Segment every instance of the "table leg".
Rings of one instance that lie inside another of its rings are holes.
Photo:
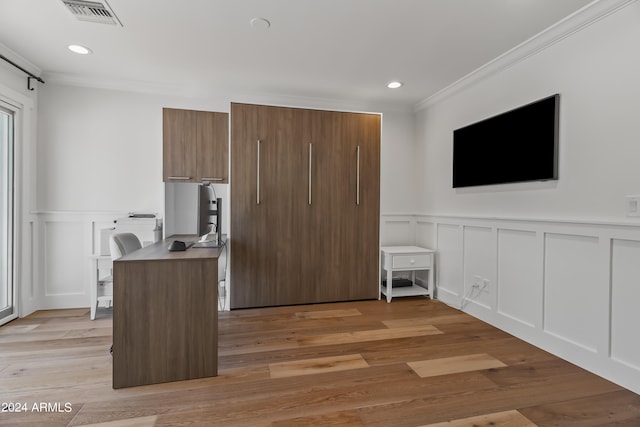
[[[428,276],[427,281],[428,279],[427,289],[429,293],[429,296],[432,300],[434,297],[434,273],[433,264],[432,266],[428,271]]]
[[[387,270],[387,276],[386,291],[386,295],[387,303],[390,303],[392,298],[392,269],[388,269],[390,270]]]
[[[90,319],[95,320],[96,313],[97,307],[97,287],[99,283],[99,262],[96,258],[92,264],[93,271],[92,274],[92,279],[90,285],[90,308],[91,306],[90,313]]]

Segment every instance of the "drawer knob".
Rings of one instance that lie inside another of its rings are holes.
[[[415,259],[411,259],[410,262],[412,264],[416,263],[415,262]]]

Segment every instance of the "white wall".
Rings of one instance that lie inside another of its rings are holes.
[[[227,107],[225,103],[206,102],[202,100],[188,100],[158,95],[69,86],[50,83],[41,89],[38,152],[38,210],[43,212],[60,211],[117,211],[148,210],[162,213],[164,193],[162,181],[162,107],[204,109],[223,112]]]
[[[163,206],[162,161],[162,107],[199,109],[228,112],[230,100],[343,110],[374,111],[383,113],[381,183],[382,211],[414,211],[412,170],[413,134],[413,116],[407,111],[386,111],[382,108],[371,110],[372,106],[302,99],[260,98],[252,100],[244,96],[233,97],[223,96],[217,99],[191,99],[178,97],[79,87],[50,83],[41,88],[38,153],[38,190],[37,209],[44,212],[59,211],[108,211],[153,210],[160,212]]]
[[[375,106],[334,101],[290,98],[234,96],[224,95],[208,99],[183,98],[178,96],[73,86],[49,81],[41,90],[37,167],[37,188],[38,234],[40,238],[38,293],[42,296],[41,308],[81,307],[89,305],[89,285],[92,272],[90,256],[98,252],[100,229],[110,227],[115,219],[131,211],[150,211],[165,216],[165,231],[169,234],[195,232],[195,184],[162,184],[162,107],[168,107],[228,112],[230,101],[341,110],[383,112],[381,182],[382,211],[415,211],[411,168],[413,145],[413,114],[409,111],[386,111]],[[216,192],[226,205],[223,232],[229,228],[228,185],[216,185]]]
[[[91,256],[99,253],[101,229],[112,227],[114,221],[132,211],[154,212],[164,216],[164,186],[162,182],[162,107],[215,109],[225,108],[223,103],[215,103],[154,94],[71,86],[50,81],[40,88],[39,118],[38,125],[36,224],[36,274],[35,292],[39,298],[39,308],[89,307],[89,288],[93,274]]]
[[[416,199],[416,182],[415,178],[417,171],[414,170],[414,160],[413,155],[415,150],[414,117],[407,113],[389,111],[383,114],[381,152],[381,210],[382,214],[415,212],[417,206]]]
[[[483,78],[460,85],[416,113],[418,188],[418,214],[411,221],[416,231],[416,240],[438,248],[437,298],[640,393],[640,341],[630,325],[640,324],[640,313],[637,309],[638,261],[640,257],[640,219],[625,216],[625,195],[640,194],[640,127],[637,120],[640,109],[640,57],[637,53],[640,42],[640,3],[634,2],[562,39]],[[555,93],[561,94],[559,181],[452,189],[452,130]],[[488,280],[486,286],[474,287],[477,277]]]
[[[633,4],[497,74],[491,76],[418,113],[418,138],[421,142],[417,157],[423,171],[419,178],[419,211],[428,213],[573,219],[625,220],[625,195],[640,194],[640,169],[636,161],[640,153],[640,129],[636,117],[640,109],[640,85],[638,81],[640,57],[637,53],[640,31],[638,24],[638,3]],[[505,185],[453,190],[451,184],[452,130],[547,96],[560,92],[561,98],[559,180],[555,182]]]

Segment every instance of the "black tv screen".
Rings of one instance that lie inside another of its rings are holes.
[[[558,179],[559,93],[551,96],[453,131],[453,188],[531,181],[550,180]]]

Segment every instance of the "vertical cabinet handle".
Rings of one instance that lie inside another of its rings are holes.
[[[309,157],[308,178],[308,204],[312,206],[312,143],[309,143]]]
[[[256,174],[256,204],[259,205],[260,203],[260,154],[261,140],[257,139],[257,153]]]
[[[356,204],[359,205],[360,203],[360,147],[358,144],[356,152],[357,153],[356,170]]]

